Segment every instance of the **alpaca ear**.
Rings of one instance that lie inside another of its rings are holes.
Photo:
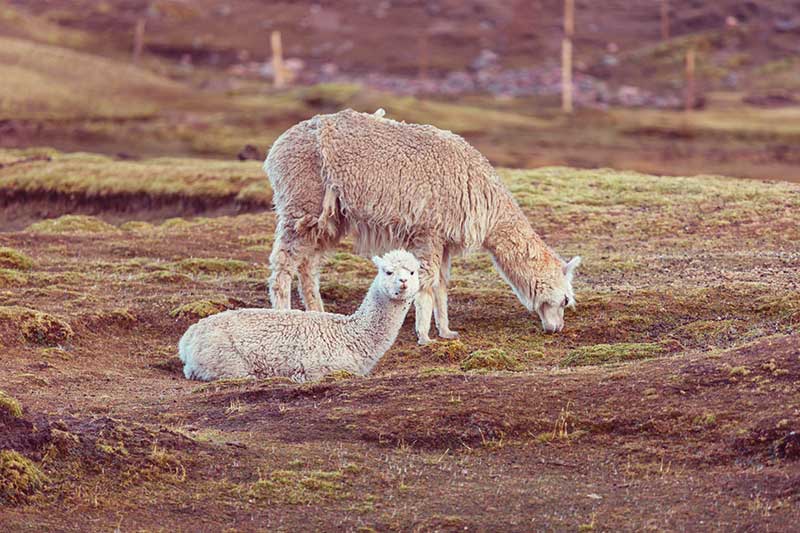
[[[577,268],[581,263],[581,256],[575,256],[567,263],[563,266],[563,270],[564,274],[571,283],[572,279]]]
[[[378,256],[373,256],[372,260],[376,267],[380,270],[382,270],[384,266],[384,263],[382,258]]]

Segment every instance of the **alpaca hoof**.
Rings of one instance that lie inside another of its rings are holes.
[[[424,346],[429,344],[433,341],[428,337],[422,337],[418,339],[418,344],[422,346]]]
[[[444,339],[457,339],[459,336],[459,332],[451,330],[447,331],[441,332],[440,331],[439,336]]]

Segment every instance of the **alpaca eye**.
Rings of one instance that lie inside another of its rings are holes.
[[[569,302],[569,300],[568,296],[565,296],[564,302],[563,302],[562,306],[567,306]]]
[[[391,271],[386,271],[386,273],[388,276],[392,276],[393,274],[393,272]]]
[[[411,276],[415,275],[415,272],[413,271],[411,272],[410,273]]]

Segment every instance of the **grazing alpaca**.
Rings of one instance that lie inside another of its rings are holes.
[[[203,319],[188,328],[179,343],[180,358],[184,363],[184,374],[188,379],[211,380],[223,378],[284,376],[299,382],[318,379],[333,371],[344,370],[360,376],[369,373],[394,342],[410,306],[419,289],[419,262],[412,254],[403,250],[396,250],[373,259],[379,271],[360,307],[354,314],[348,316],[330,313],[256,309],[229,310]]]
[[[561,331],[565,307],[575,304],[571,280],[581,258],[577,257],[566,263],[541,240],[488,161],[461,137],[431,126],[402,123],[384,118],[381,109],[373,115],[347,110],[329,115],[320,115],[289,128],[273,145],[263,166],[272,184],[278,222],[270,264],[272,272],[269,282],[271,304],[278,309],[289,309],[292,274],[298,273],[300,294],[307,309],[321,311],[323,307],[319,291],[319,269],[322,255],[350,231],[355,237],[358,253],[378,253],[398,246],[412,250],[422,263],[421,289],[415,301],[417,335],[421,344],[428,343],[432,312],[441,338],[455,338],[457,333],[449,329],[447,306],[447,285],[452,256],[481,248],[490,253],[499,272],[526,308],[538,314],[545,332]]]

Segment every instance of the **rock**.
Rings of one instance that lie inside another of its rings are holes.
[[[253,160],[261,161],[264,160],[264,156],[260,150],[256,146],[248,144],[237,154],[237,157],[240,161]]]

